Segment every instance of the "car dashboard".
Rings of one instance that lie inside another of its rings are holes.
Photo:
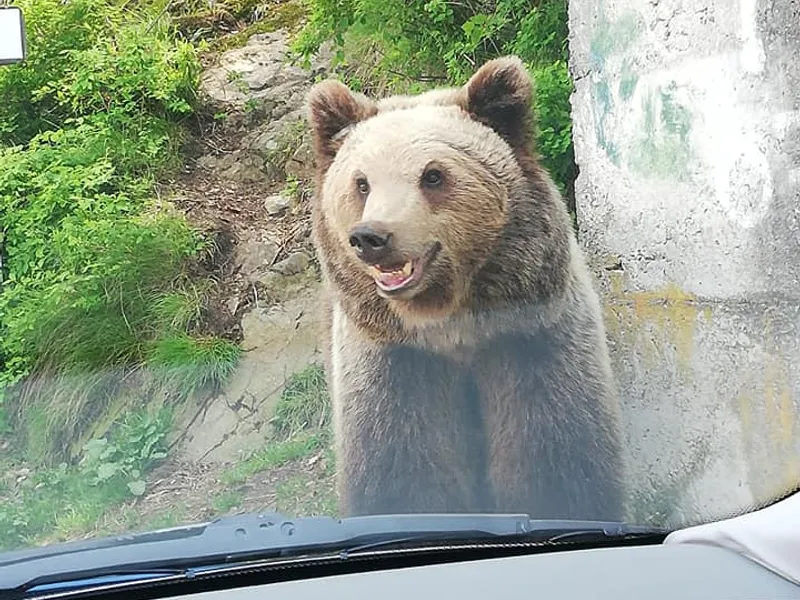
[[[422,566],[339,575],[206,592],[179,597],[188,600],[254,600],[268,597],[273,600],[380,598],[384,600],[442,600],[455,597],[460,600],[553,598],[563,600],[748,600],[800,600],[800,587],[729,549],[689,543],[579,550]]]

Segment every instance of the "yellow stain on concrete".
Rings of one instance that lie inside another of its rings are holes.
[[[741,429],[746,446],[752,438],[753,428],[753,405],[751,397],[744,393],[740,393],[738,397],[738,410]]]
[[[785,458],[786,462],[785,473],[785,480],[787,488],[795,488],[800,480],[800,461],[796,452],[795,438],[794,431],[796,420],[796,416],[795,407],[791,396],[791,392],[787,386],[780,392],[780,406],[779,410],[780,418],[780,428],[782,441],[782,445],[785,450]]]
[[[603,305],[606,330],[614,338],[618,337],[621,333],[620,323],[622,319],[621,311],[621,307],[616,306],[614,302],[605,302]],[[624,283],[621,272],[613,271],[608,274],[610,292],[611,298],[617,298],[624,294]]]
[[[764,375],[764,400],[766,423],[771,440],[778,450],[787,458],[794,458],[794,428],[797,417],[792,399],[792,392],[788,378],[788,364],[786,359],[774,345],[772,338],[773,324],[769,315],[765,314],[763,320],[764,339],[770,348],[766,360]]]
[[[785,384],[779,394],[779,423],[782,443],[789,445],[794,441],[794,429],[796,418],[794,407],[791,396],[791,392]]]
[[[800,473],[800,466],[795,446],[794,432],[797,415],[788,378],[788,373],[785,360],[779,356],[769,356],[765,365],[764,384],[765,432],[770,441],[767,459],[771,458],[784,466],[782,476],[786,487],[796,487]]]
[[[774,346],[772,339],[772,322],[766,314],[760,337],[767,349],[762,373],[749,377],[740,373],[736,377],[745,377],[736,400],[744,445],[747,450],[754,494],[774,494],[776,485],[782,489],[794,489],[800,479],[800,456],[796,453],[797,437],[800,432],[798,409],[788,378],[789,363]],[[624,272],[613,271],[607,274],[609,285],[604,304],[607,333],[627,346],[627,352],[635,352],[649,364],[655,354],[663,361],[671,345],[675,350],[678,369],[686,377],[691,376],[691,363],[698,320],[702,318],[707,323],[713,323],[712,307],[699,307],[695,296],[672,284],[657,289],[640,292],[626,291]]]
[[[738,414],[743,441],[748,457],[751,487],[758,498],[765,500],[786,490],[795,489],[800,478],[800,461],[796,449],[797,409],[794,402],[788,375],[788,361],[775,349],[765,355],[762,373],[745,379],[742,383],[743,390],[738,396]],[[767,325],[764,333],[769,333],[770,329]]]
[[[764,402],[765,424],[771,442],[775,443],[777,435],[773,425],[776,421],[777,412],[776,408],[775,391],[775,383],[778,376],[779,376],[775,362],[767,358],[764,371],[764,391],[763,398]]]
[[[712,316],[710,307],[698,308],[696,297],[673,284],[658,289],[641,292],[626,292],[622,272],[614,272],[609,275],[609,296],[606,303],[607,328],[610,333],[638,351],[648,364],[652,364],[658,355],[663,356],[665,344],[675,347],[679,370],[687,377],[691,371],[691,361],[693,354],[696,323],[700,314],[710,323]]]

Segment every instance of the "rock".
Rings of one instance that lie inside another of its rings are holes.
[[[309,131],[304,131],[300,143],[296,145],[294,151],[284,165],[284,170],[287,177],[292,177],[298,180],[309,180],[313,177],[314,161]]]
[[[243,459],[248,452],[262,447],[269,428],[269,422],[288,378],[313,363],[319,363],[317,306],[319,299],[320,285],[306,283],[291,292],[291,296],[283,303],[267,308],[255,309],[245,315],[242,322],[244,354],[231,379],[220,394],[213,398],[188,403],[178,416],[177,423],[182,435],[177,451],[181,460],[205,463],[222,463]]]
[[[286,276],[293,275],[303,272],[308,266],[310,262],[310,258],[305,252],[295,252],[285,259],[272,266],[271,270]]]
[[[259,284],[266,290],[272,291],[278,286],[280,282],[285,277],[281,274],[273,271],[269,271],[259,278],[257,282]]]
[[[235,315],[237,309],[238,309],[240,302],[238,296],[234,296],[227,301],[226,305],[231,315]]]
[[[267,198],[265,201],[265,206],[267,213],[271,216],[277,216],[282,214],[290,207],[291,201],[282,194],[277,194]]]
[[[259,157],[245,150],[237,150],[217,161],[216,169],[219,174],[228,179],[243,182],[258,182],[264,179],[264,161]]]
[[[311,223],[304,223],[301,228],[299,228],[292,238],[293,242],[297,243],[301,243],[308,239],[312,235],[311,227]]]
[[[259,108],[268,110],[275,99],[274,89],[278,89],[282,96],[286,96],[286,88],[303,84],[309,79],[310,73],[298,67],[290,65],[286,62],[287,38],[284,32],[279,31],[272,33],[252,36],[244,47],[228,50],[220,56],[218,65],[204,72],[200,82],[200,90],[204,97],[217,108],[227,112],[232,111],[243,112],[257,100]]]
[[[263,158],[253,154],[247,150],[240,149],[221,156],[204,155],[197,159],[197,166],[203,170],[214,171],[225,178],[242,182],[258,182],[264,179],[265,174]]]
[[[197,159],[196,163],[199,168],[206,170],[213,170],[217,167],[218,163],[218,158],[210,154],[205,154]]]
[[[305,120],[304,107],[306,96],[317,75],[329,67],[331,53],[326,46],[313,61],[310,71],[292,64],[287,59],[288,44],[287,33],[283,30],[272,33],[253,35],[244,47],[228,50],[221,55],[218,65],[204,72],[200,82],[201,97],[213,110],[231,115],[224,125],[230,131],[246,132],[241,140],[239,149],[225,156],[224,160],[208,160],[203,166],[217,171],[226,178],[255,181],[260,179],[275,180],[286,176],[285,166],[290,160],[292,173],[303,173],[304,178],[309,171],[310,151],[306,134],[302,126]]]
[[[251,238],[246,240],[237,247],[237,261],[240,266],[240,271],[246,278],[250,279],[257,278],[258,274],[262,273],[269,269],[279,250],[277,245],[273,243]]]

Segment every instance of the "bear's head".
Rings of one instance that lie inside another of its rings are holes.
[[[462,306],[478,271],[486,264],[508,223],[510,199],[523,194],[531,170],[539,171],[533,153],[531,118],[532,81],[520,59],[511,56],[488,61],[460,88],[439,89],[414,96],[395,96],[376,101],[354,91],[331,79],[314,85],[308,96],[308,107],[318,179],[315,206],[316,240],[323,264],[341,290],[386,302],[397,315],[424,319],[445,317]]]

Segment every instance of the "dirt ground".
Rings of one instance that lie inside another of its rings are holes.
[[[131,531],[131,519],[140,526],[132,529],[146,530],[155,527],[204,522],[225,515],[248,513],[281,512],[292,517],[332,514],[335,508],[334,475],[324,452],[319,451],[257,473],[240,483],[229,484],[224,477],[226,467],[166,461],[150,474],[147,494],[121,507],[105,526],[120,532]],[[113,527],[116,519],[120,527]]]

